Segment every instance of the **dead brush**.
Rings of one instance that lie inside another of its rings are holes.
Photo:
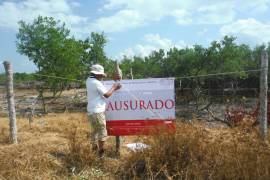
[[[97,166],[99,165],[99,161],[96,154],[92,151],[90,145],[89,141],[86,136],[81,133],[80,132],[79,134],[80,130],[77,126],[70,131],[70,132],[67,138],[68,138],[68,152],[66,155],[64,160],[67,167],[73,175],[80,173],[83,169],[91,168],[92,167]]]
[[[264,143],[260,140],[256,131],[248,132],[240,128],[231,129],[226,132],[218,134],[212,134],[203,128],[181,123],[179,123],[174,134],[164,133],[150,137],[144,142],[150,145],[150,148],[143,151],[130,154],[120,166],[117,176],[123,179],[209,179],[270,179],[270,151],[269,146]]]
[[[140,178],[153,179],[164,179],[172,177],[179,178],[184,177],[190,174],[185,171],[192,166],[196,167],[196,163],[202,160],[203,156],[200,154],[201,142],[202,138],[200,138],[204,133],[203,131],[199,131],[195,128],[190,125],[184,124],[181,126],[177,127],[175,133],[171,133],[161,132],[153,136],[149,137],[150,138],[144,142],[149,145],[151,145],[149,149],[139,152],[133,153],[129,156],[125,163],[121,165],[122,167],[119,174],[121,178],[127,179],[136,177]]]
[[[4,123],[0,130],[0,179],[67,179],[81,170],[95,164],[95,158],[92,152],[90,152],[89,142],[86,137],[89,128],[86,125],[85,120],[85,116],[80,114],[64,114],[51,117],[43,117],[35,119],[35,120],[31,129],[29,129],[28,123],[22,118],[18,118],[18,134],[19,144],[8,144],[9,133],[8,128],[8,120]]]
[[[65,169],[62,165],[56,158],[50,155],[50,152],[54,151],[58,151],[57,147],[50,144],[50,143],[39,142],[35,144],[26,143],[22,143],[17,145],[7,145],[0,149],[0,179],[53,179],[51,178],[58,179],[62,179]]]

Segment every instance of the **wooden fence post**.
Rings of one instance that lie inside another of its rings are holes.
[[[263,49],[261,56],[261,65],[260,84],[260,113],[259,117],[260,123],[260,129],[261,135],[263,140],[267,140],[267,105],[268,97],[267,99],[268,85],[268,79],[267,81],[268,73],[268,55],[266,51],[264,50]]]
[[[15,104],[14,100],[13,83],[13,75],[11,65],[9,62],[5,61],[4,60],[4,65],[6,73],[6,83],[7,97],[8,105],[9,117],[10,135],[10,139],[12,143],[17,143],[17,134],[16,117]]]
[[[119,65],[117,61],[115,61],[115,74],[114,74],[116,78],[116,75],[120,76],[119,78],[121,79],[115,79],[116,82],[122,80],[122,72],[119,67]],[[115,136],[116,146],[116,153],[119,157],[120,155],[121,140],[121,137],[119,136]]]
[[[130,79],[133,79],[133,70],[134,69],[130,68]]]

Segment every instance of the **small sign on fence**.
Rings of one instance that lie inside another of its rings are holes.
[[[159,126],[163,126],[170,129],[173,128],[173,122],[171,121],[175,119],[175,103],[174,78],[153,78],[149,79],[123,80],[120,82],[123,87],[109,98],[107,99],[106,112],[107,126],[108,134],[118,136],[128,135],[149,134],[153,128]],[[110,88],[115,81],[104,81],[105,87]]]

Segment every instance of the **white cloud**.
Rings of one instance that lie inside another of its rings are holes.
[[[136,55],[142,57],[144,57],[150,54],[152,51],[160,49],[156,46],[150,45],[137,44],[133,49],[133,50],[135,54]]]
[[[163,49],[166,51],[167,51],[171,48],[175,47],[180,48],[178,49],[184,48],[187,46],[184,41],[180,41],[175,43],[171,40],[167,38],[163,38],[158,34],[146,34],[143,39],[143,43],[137,44],[134,47],[125,49],[124,51],[118,54],[115,58],[117,59],[121,59],[125,56],[130,57],[130,58],[136,55],[137,56],[144,57],[150,55],[151,53],[152,52],[156,50]]]
[[[234,8],[233,10],[234,4],[229,2],[230,1],[226,1],[224,2],[217,2],[214,4],[204,5],[198,8],[198,17],[197,19],[198,23],[203,24],[222,24],[231,22],[234,18],[235,14]]]
[[[148,45],[136,44],[134,47],[125,49],[125,50],[121,52],[116,56],[115,55],[115,59],[121,59],[126,56],[126,57],[131,58],[135,56],[143,57],[147,56],[152,52],[158,48],[152,45]]]
[[[66,24],[71,30],[76,29],[76,26],[78,26],[82,23],[86,23],[88,18],[80,16],[73,13],[72,8],[80,6],[78,2],[71,2],[67,0],[26,0],[24,1],[15,2],[13,1],[5,1],[0,4],[0,27],[8,28],[10,29],[17,30],[18,26],[18,21],[23,20],[27,22],[30,22],[39,15],[53,17],[60,20]]]
[[[111,31],[122,31],[131,28],[136,28],[154,21],[158,21],[165,17],[174,18],[176,23],[180,25],[197,24],[223,24],[230,23],[234,21],[237,13],[262,13],[266,12],[269,8],[269,0],[236,0],[215,0],[217,1],[209,0],[208,1],[202,0],[191,1],[189,0],[169,0],[171,1],[163,0],[107,0],[103,7],[104,10],[108,10],[116,12],[113,15],[105,17],[106,21],[105,22],[104,17],[96,20],[96,22],[93,26],[94,30],[96,28],[102,30],[107,31],[108,23],[109,21],[111,26]],[[120,11],[131,11],[137,15],[133,17],[127,16],[119,16]],[[129,22],[124,25],[120,22]],[[132,23],[133,20],[136,23]]]
[[[173,11],[170,14],[171,16],[175,18],[177,24],[181,25],[185,25],[190,24],[192,23],[192,19],[188,13],[185,9],[177,9]]]
[[[46,16],[51,16],[64,22],[72,32],[78,35],[89,33],[89,31],[94,31],[117,32],[129,29],[143,26],[155,21],[159,21],[167,17],[168,18],[173,18],[178,25],[201,24],[221,24],[230,23],[234,21],[237,13],[263,13],[269,11],[269,0],[225,0],[218,0],[214,1],[210,0],[198,0],[194,1],[186,0],[146,0],[106,0],[103,6],[101,14],[105,14],[105,12],[109,12],[112,15],[106,16],[101,16],[95,20],[75,14],[76,13],[72,10],[81,6],[81,4],[75,0],[23,0],[19,1],[0,1],[0,27],[11,28],[15,30],[18,28],[17,22],[22,19],[27,22],[30,22],[39,15]]]
[[[230,24],[226,25],[223,26],[220,30],[221,34],[224,35],[233,35],[237,37],[241,40],[239,41],[248,42],[261,43],[270,41],[270,30],[269,32],[270,27],[270,23],[264,23],[256,20],[252,18],[248,18],[250,19],[246,19],[238,20]]]
[[[126,29],[139,26],[144,24],[142,23],[144,23],[142,18],[138,12],[133,10],[121,10],[114,15],[110,17],[104,17],[100,18],[92,24],[90,24],[90,29],[98,30],[102,31],[111,32],[121,31],[122,29]]]
[[[126,49],[118,54],[119,55],[115,56],[115,59],[122,59],[125,55],[127,57],[131,57],[135,56],[135,53],[133,49],[132,48],[128,48]]]
[[[104,22],[104,18],[97,19],[98,28],[94,25],[93,27],[99,29],[106,30],[108,20],[112,24],[111,28],[119,31],[128,29],[132,27],[139,27],[154,21],[159,21],[166,16],[175,18],[179,24],[186,24],[190,22],[190,18],[187,17],[187,12],[180,7],[185,7],[191,2],[185,1],[181,1],[173,0],[169,1],[161,0],[149,0],[145,1],[141,0],[128,0],[130,1],[122,0],[108,0],[105,4],[103,8],[105,10],[116,10],[116,13],[114,15],[106,17],[106,22]],[[125,16],[119,16],[120,11],[132,11],[136,16],[127,17]],[[120,24],[117,22],[129,22],[124,25]],[[115,18],[116,15],[119,18]],[[132,23],[133,21],[138,23]]]
[[[156,46],[162,48],[166,49],[172,46],[173,46],[173,44],[171,40],[166,38],[161,38],[159,34],[148,34],[144,36],[144,38],[146,41],[147,42]]]

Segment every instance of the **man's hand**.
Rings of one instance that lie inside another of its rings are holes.
[[[118,90],[123,86],[119,83],[115,83],[114,82],[113,87],[114,90]]]
[[[106,99],[107,98],[111,96],[115,91],[120,89],[122,87],[120,83],[114,83],[109,91],[103,95]]]

